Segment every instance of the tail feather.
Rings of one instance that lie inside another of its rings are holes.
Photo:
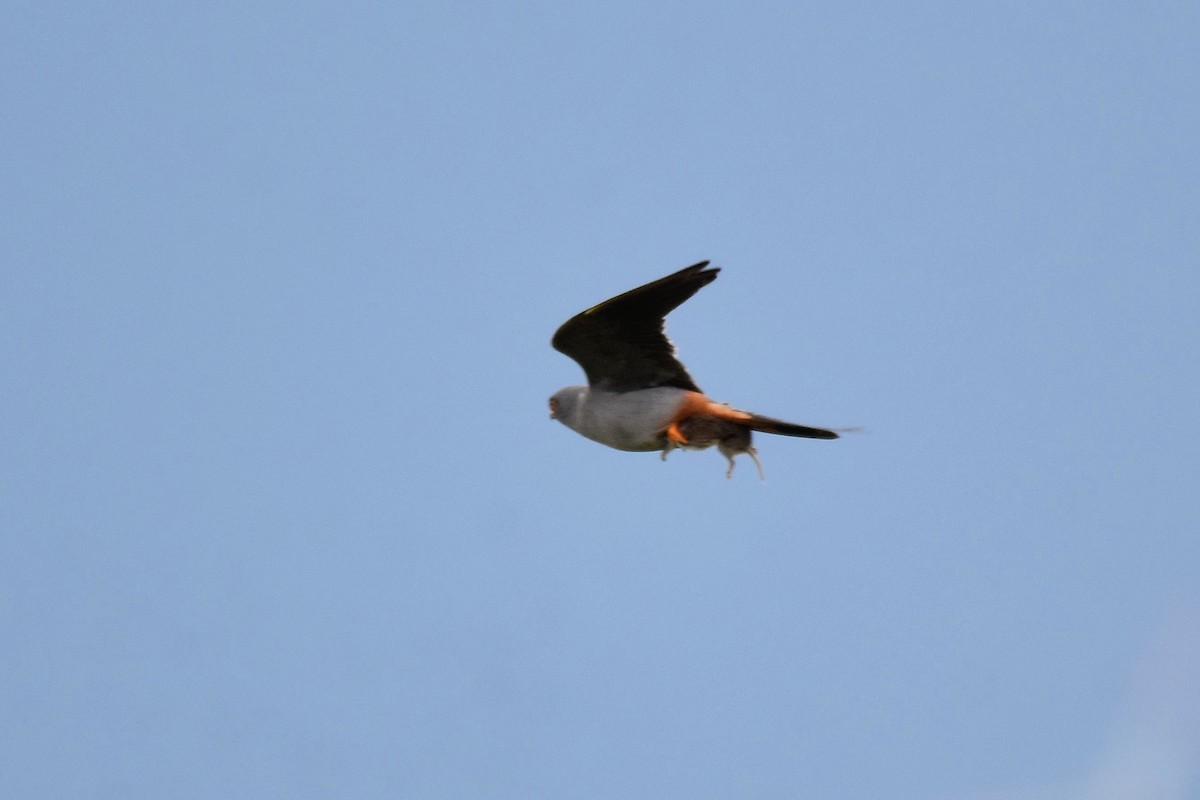
[[[840,437],[836,431],[794,424],[755,414],[749,414],[743,424],[753,430],[768,433],[796,437],[819,439],[836,439]]]

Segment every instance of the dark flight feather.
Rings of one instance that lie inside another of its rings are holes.
[[[620,392],[665,386],[694,391],[700,391],[682,363],[676,358],[675,349],[664,333],[664,317],[717,277],[720,268],[706,268],[709,262],[703,261],[665,277],[612,298],[580,313],[563,324],[552,337],[553,347],[578,362],[585,372],[590,386],[609,391]]]

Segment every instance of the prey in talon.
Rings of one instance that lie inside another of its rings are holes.
[[[673,448],[704,449],[715,445],[728,462],[727,476],[732,477],[735,456],[747,453],[756,464],[761,479],[764,473],[751,439],[752,431],[804,438],[837,439],[837,431],[800,425],[740,410],[714,401],[701,391],[678,358],[664,330],[665,316],[715,279],[719,271],[704,261],[605,301],[567,320],[553,336],[552,347],[574,359],[584,370],[589,384],[562,388],[549,399],[550,416],[585,437],[622,451],[661,452],[663,460]]]
[[[677,448],[700,450],[716,445],[719,452],[728,460],[727,478],[731,478],[735,467],[734,455],[747,453],[755,464],[761,480],[765,480],[765,475],[756,450],[752,444],[752,434],[750,429],[742,425],[708,415],[699,414],[687,418],[675,426],[679,439],[672,439],[667,432],[661,458],[665,461],[670,450]]]

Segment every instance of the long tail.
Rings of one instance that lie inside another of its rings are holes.
[[[776,419],[739,410],[724,404],[712,401],[699,392],[690,394],[680,407],[678,421],[694,414],[707,415],[737,423],[755,431],[796,437],[820,439],[839,439],[839,433],[833,430],[817,428],[790,423]]]
[[[750,413],[743,423],[752,430],[768,433],[796,437],[819,439],[839,439],[839,434],[833,430],[810,427],[786,422],[772,418]]]

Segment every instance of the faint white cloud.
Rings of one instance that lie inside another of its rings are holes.
[[[1154,631],[1133,674],[1131,684],[1108,737],[1108,743],[1087,775],[1070,777],[1054,785],[975,795],[975,800],[1194,800],[1200,781],[1200,598],[1190,597],[1172,607]]]

